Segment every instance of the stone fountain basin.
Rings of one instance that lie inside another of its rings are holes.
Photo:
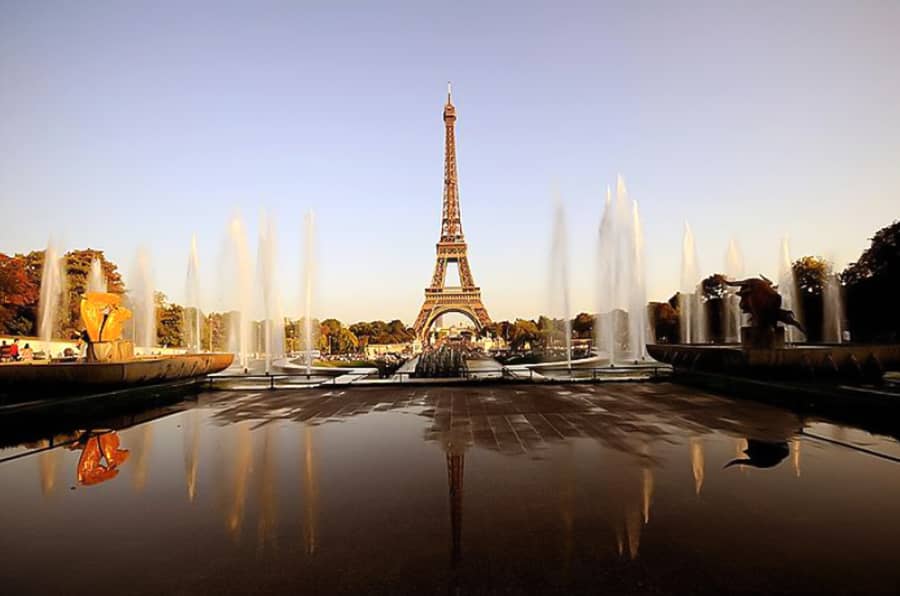
[[[765,349],[745,348],[735,345],[650,344],[646,347],[650,355],[657,360],[670,364],[677,369],[681,369],[755,377],[775,377],[801,380],[824,379],[835,379],[843,382],[858,381],[879,381],[887,370],[900,370],[900,345],[832,344],[808,345],[804,346],[794,345],[781,348]]]
[[[36,390],[78,393],[88,390],[146,385],[199,377],[222,371],[232,364],[234,355],[230,353],[209,353],[205,354],[189,354],[142,357],[115,362],[68,362],[38,361],[0,364],[0,393],[10,394],[18,401],[27,400]]]

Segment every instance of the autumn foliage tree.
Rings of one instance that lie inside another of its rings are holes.
[[[39,299],[39,284],[35,277],[29,270],[29,263],[28,258],[22,255],[16,255],[12,257],[0,253],[0,332],[15,335],[33,335],[37,324],[37,311]]]

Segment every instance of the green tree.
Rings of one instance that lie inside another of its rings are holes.
[[[879,230],[870,241],[870,245],[861,255],[857,261],[849,265],[840,276],[846,288],[846,310],[853,341],[900,342],[900,310],[896,307],[900,294],[900,221],[896,221]]]
[[[155,292],[154,299],[156,307],[157,323],[156,325],[158,345],[164,347],[184,347],[183,321],[184,317],[182,306],[169,302],[165,294],[161,292]]]
[[[652,302],[648,304],[649,315],[649,319],[654,330],[655,341],[659,343],[678,343],[680,337],[679,320],[679,316],[677,310],[668,302]]]
[[[823,292],[826,280],[832,273],[831,265],[820,257],[806,256],[797,260],[791,265],[798,289],[800,305],[801,320],[807,331],[807,340],[811,342],[821,341],[823,337]]]
[[[220,352],[227,350],[226,325],[225,315],[222,313],[209,313],[203,320],[203,326],[201,335],[202,345],[205,350]]]
[[[701,285],[703,300],[703,314],[706,320],[706,324],[709,340],[718,343],[723,343],[725,339],[725,299],[729,292],[729,287],[725,276],[721,274],[713,274],[702,280]]]
[[[510,332],[510,344],[512,348],[516,350],[523,349],[526,343],[534,346],[541,336],[541,332],[537,324],[533,321],[522,319],[516,319]]]
[[[578,338],[585,339],[592,339],[595,319],[592,314],[581,312],[572,321],[572,330]]]

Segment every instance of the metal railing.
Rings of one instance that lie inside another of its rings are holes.
[[[654,379],[668,377],[671,373],[671,366],[662,363],[651,365],[624,365],[596,367],[574,367],[570,369],[563,367],[531,368],[518,370],[505,366],[495,370],[466,370],[455,376],[417,378],[414,372],[398,371],[386,376],[380,376],[376,373],[364,374],[349,372],[332,375],[296,373],[261,374],[218,374],[205,377],[202,382],[212,390],[218,381],[229,382],[244,381],[261,382],[268,391],[286,387],[281,382],[289,383],[295,380],[306,380],[301,384],[310,386],[364,384],[369,385],[368,381],[379,381],[383,384],[393,383],[404,384],[423,382],[436,385],[442,381],[452,382],[467,381],[491,381],[539,383],[594,382],[605,380],[619,380],[623,377],[632,376],[639,376],[643,379]],[[293,383],[288,386],[296,389],[299,384]],[[352,378],[339,381],[342,376]]]

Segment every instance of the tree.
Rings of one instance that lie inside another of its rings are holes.
[[[517,319],[513,324],[510,334],[510,345],[515,350],[523,349],[526,343],[534,345],[540,337],[541,333],[536,323],[529,320]]]
[[[846,311],[853,340],[897,342],[900,338],[900,309],[896,308],[900,294],[900,220],[877,231],[869,245],[857,261],[849,265],[840,276],[846,288]]]
[[[342,354],[354,351],[359,347],[359,340],[355,334],[349,329],[343,326],[341,322],[332,318],[323,320],[320,325],[320,336],[317,343],[319,349],[330,354]]]
[[[593,332],[595,317],[590,314],[581,312],[572,321],[572,330],[578,338],[589,339],[593,336]]]
[[[156,307],[157,322],[156,326],[158,345],[165,347],[184,347],[183,322],[184,318],[182,306],[168,302],[166,295],[161,292],[155,292],[154,298]]]
[[[10,257],[0,252],[0,332],[16,335],[32,335],[36,330],[37,311],[39,298],[39,287],[29,272],[27,259],[21,255]]]
[[[209,313],[203,320],[203,326],[201,332],[201,341],[203,349],[211,351],[227,351],[226,324],[225,315],[221,313]]]
[[[705,318],[707,331],[709,340],[716,343],[723,343],[725,339],[725,299],[729,293],[726,277],[721,274],[713,274],[702,280],[701,287],[703,298],[703,314]]]
[[[337,347],[339,353],[346,353],[355,351],[359,344],[358,338],[346,327],[341,327],[338,332],[336,341]]]
[[[404,343],[415,339],[415,331],[407,327],[399,320],[395,319],[387,323],[383,321],[359,322],[353,324],[349,326],[349,331],[353,333],[358,339],[361,345],[376,344],[381,344]]]
[[[678,343],[680,339],[679,315],[676,309],[668,302],[652,302],[647,306],[650,312],[649,317],[654,330],[655,341],[661,343]]]
[[[821,341],[823,337],[823,291],[827,279],[832,273],[830,264],[820,257],[806,256],[795,261],[792,265],[792,269],[798,290],[798,299],[800,303],[801,320],[807,331],[807,340],[811,342]]]

